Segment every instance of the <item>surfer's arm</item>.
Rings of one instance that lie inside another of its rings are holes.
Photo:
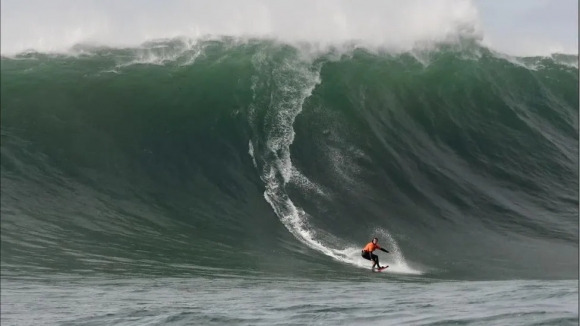
[[[389,253],[389,251],[383,248],[380,248],[378,249],[384,252]]]

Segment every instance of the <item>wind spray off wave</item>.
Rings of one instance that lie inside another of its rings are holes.
[[[349,42],[363,46],[404,51],[409,50],[421,42],[455,41],[459,38],[482,38],[477,8],[472,1],[460,0],[436,0],[427,2],[414,0],[404,2],[371,0],[360,3],[349,1],[309,1],[303,0],[281,3],[259,0],[243,1],[174,1],[170,4],[117,2],[111,8],[105,3],[80,4],[62,0],[49,4],[43,1],[28,1],[26,7],[15,1],[3,1],[2,6],[2,34],[1,47],[2,55],[11,55],[25,51],[54,52],[83,52],[77,45],[124,47],[135,47],[147,41],[179,37],[196,40],[226,36],[238,39],[259,38],[275,39],[288,43],[304,42],[324,47],[331,45],[336,46]],[[59,9],[59,3],[66,3],[66,12]]]

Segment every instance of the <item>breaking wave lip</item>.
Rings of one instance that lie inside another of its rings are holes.
[[[137,46],[125,47],[97,46],[84,43],[76,44],[64,51],[58,52],[41,52],[31,49],[17,53],[1,54],[2,59],[19,60],[36,59],[40,57],[61,58],[71,57],[76,58],[100,56],[116,61],[114,66],[101,72],[119,74],[126,68],[138,65],[163,66],[167,65],[178,66],[189,66],[195,64],[198,59],[203,58],[208,47],[215,44],[228,48],[234,48],[240,46],[252,46],[266,43],[289,46],[299,50],[300,54],[306,60],[314,61],[324,57],[330,61],[352,56],[356,50],[363,50],[375,55],[385,54],[394,56],[409,55],[426,68],[430,66],[442,47],[455,52],[461,59],[477,61],[483,57],[482,50],[495,57],[531,71],[537,71],[546,68],[546,63],[549,62],[578,70],[578,54],[553,53],[549,55],[537,56],[517,56],[506,54],[485,46],[477,38],[469,37],[462,37],[439,41],[416,42],[410,47],[403,49],[389,48],[352,41],[344,41],[325,45],[314,42],[291,42],[269,37],[240,37],[209,35],[202,37],[194,38],[182,36],[170,38],[162,38],[146,41]]]
[[[334,44],[353,41],[374,46],[408,48],[418,41],[431,40],[437,41],[448,40],[465,35],[481,37],[481,25],[477,8],[471,0],[442,0],[426,2],[414,0],[404,2],[371,0],[360,3],[345,1],[319,2],[314,3],[304,0],[294,1],[290,4],[275,4],[268,1],[253,0],[249,2],[224,1],[213,4],[191,2],[153,9],[149,6],[131,7],[132,17],[121,16],[115,8],[83,6],[67,8],[68,15],[63,17],[62,12],[53,8],[37,9],[37,13],[27,12],[27,8],[13,7],[9,4],[3,5],[2,30],[2,54],[20,53],[29,49],[44,52],[67,52],[74,44],[85,43],[118,47],[134,46],[150,39],[171,38],[182,36],[194,39],[205,38],[212,35],[225,35],[238,38],[248,37],[271,38],[292,42],[310,42],[324,44]]]

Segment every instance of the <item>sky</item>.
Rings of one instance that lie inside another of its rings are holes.
[[[451,40],[466,36],[478,39],[486,46],[510,55],[546,55],[553,52],[578,54],[578,0],[320,0],[84,0],[1,0],[0,5],[1,54],[12,54],[32,49],[45,52],[65,52],[75,44],[84,43],[114,46],[133,46],[152,39],[183,36],[195,39],[207,35],[275,37],[285,41],[304,41],[333,44],[354,40],[365,46],[379,46],[401,50],[409,49],[418,42]]]
[[[578,0],[478,0],[474,2],[477,7],[485,34],[485,42],[510,54],[530,54],[550,52],[578,53]]]

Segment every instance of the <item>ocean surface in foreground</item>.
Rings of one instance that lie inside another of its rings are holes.
[[[440,281],[418,278],[391,279],[388,274],[363,275],[360,280],[311,280],[268,278],[210,278],[206,277],[160,278],[73,278],[65,276],[50,279],[2,280],[2,325],[402,325],[578,325],[578,281]]]

